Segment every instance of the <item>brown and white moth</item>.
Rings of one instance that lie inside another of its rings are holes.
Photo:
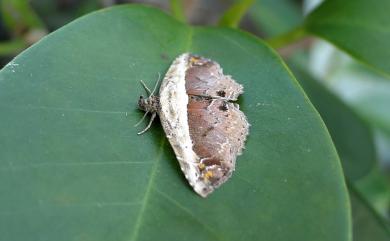
[[[249,129],[249,124],[243,112],[239,111],[239,105],[230,101],[235,101],[239,95],[243,93],[243,86],[237,83],[229,76],[224,74],[219,64],[209,59],[188,53],[184,53],[176,58],[167,72],[161,84],[158,96],[154,95],[157,85],[152,92],[143,84],[149,95],[148,98],[140,97],[138,104],[139,108],[146,112],[144,117],[150,112],[152,116],[148,126],[140,134],[144,133],[150,126],[155,117],[159,115],[163,128],[180,164],[182,170],[189,183],[198,194],[205,197],[226,181],[232,174],[235,168],[236,157],[241,154]]]

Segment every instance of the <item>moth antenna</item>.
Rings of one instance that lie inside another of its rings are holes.
[[[160,81],[161,75],[159,71],[158,74],[158,78],[154,87],[154,88],[149,97],[154,94]]]
[[[150,96],[152,92],[151,91],[143,81],[144,80],[140,80],[141,83],[145,89],[148,95],[149,96]]]
[[[155,111],[153,114],[152,112],[152,115],[148,125],[147,126],[144,130],[136,134],[141,135],[144,133],[149,129],[150,129],[151,126],[157,114]]]
[[[149,115],[149,111],[145,112],[145,113],[139,122],[136,122],[138,123],[133,126],[135,127],[139,125],[139,124],[143,122],[143,121],[147,115],[148,113]]]

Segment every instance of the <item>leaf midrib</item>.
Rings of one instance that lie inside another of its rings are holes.
[[[142,200],[142,205],[138,214],[131,239],[133,241],[137,240],[141,226],[144,214],[150,195],[156,174],[158,168],[157,168],[159,163],[162,158],[163,148],[165,144],[165,137],[163,137],[160,143],[160,145],[158,155],[154,164],[152,168],[149,180],[144,196]]]

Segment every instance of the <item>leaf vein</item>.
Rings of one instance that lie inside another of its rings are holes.
[[[223,241],[224,239],[217,234],[217,232],[210,228],[198,219],[189,209],[185,207],[177,201],[170,197],[160,190],[155,187],[153,190],[168,201],[170,202],[180,209],[195,221],[198,223],[206,230],[216,238],[216,240],[220,240]]]
[[[30,105],[26,106],[10,105],[1,105],[1,107],[16,109],[33,110],[49,110],[56,111],[75,112],[93,113],[108,114],[127,114],[127,112],[123,111],[118,111],[98,110],[91,109],[77,108],[70,108],[58,107],[42,106],[38,106]]]
[[[142,205],[138,214],[131,239],[133,241],[137,240],[142,223],[145,210],[146,210],[147,203],[152,189],[152,187],[157,170],[158,164],[162,157],[164,144],[165,144],[165,138],[163,137],[160,143],[160,146],[159,153],[155,162],[152,168],[149,181],[147,185],[146,190],[144,196],[142,200]]]

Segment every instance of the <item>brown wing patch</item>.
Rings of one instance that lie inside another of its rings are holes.
[[[201,57],[193,55],[190,55],[189,60],[189,66],[186,72],[186,89],[188,95],[192,95],[207,96],[213,98],[223,98],[229,100],[236,100],[239,95],[243,92],[243,86],[237,83],[229,76],[223,74],[223,71],[219,64],[211,60]]]
[[[212,99],[200,98],[196,96],[189,96],[188,111],[188,118],[190,135],[193,143],[193,150],[201,159],[199,166],[203,180],[209,182],[214,188],[219,186],[229,178],[234,170],[237,155],[241,154],[248,131],[249,125],[244,114],[239,110],[238,106],[234,104],[221,99]]]

